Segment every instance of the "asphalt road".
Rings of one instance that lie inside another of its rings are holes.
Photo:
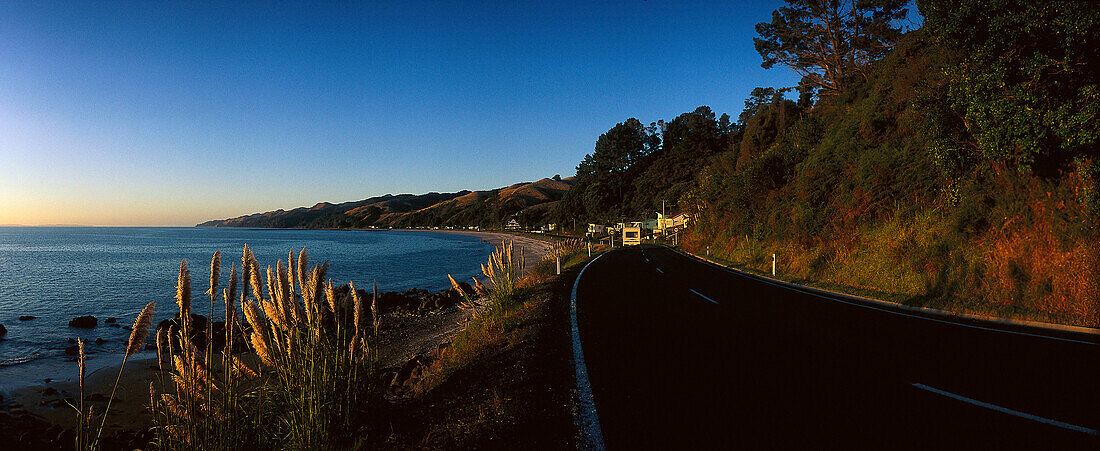
[[[604,440],[609,449],[765,449],[805,447],[812,449],[1100,449],[1100,349],[1096,336],[970,321],[963,323],[860,303],[844,298],[808,294],[732,272],[662,247],[644,247],[611,251],[589,265],[579,282],[576,296],[579,331]]]

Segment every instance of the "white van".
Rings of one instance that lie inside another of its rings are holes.
[[[641,228],[636,226],[627,226],[623,228],[622,242],[624,246],[639,245],[641,244]]]

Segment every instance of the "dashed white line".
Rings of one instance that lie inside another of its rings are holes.
[[[716,301],[704,295],[693,289],[689,289],[691,292],[712,303],[716,305],[720,304]]]
[[[1066,429],[1093,435],[1098,435],[1098,431],[1096,430],[1063,422],[1038,416],[988,403],[963,396],[918,383],[912,383],[911,385],[916,388],[937,394],[970,404],[1030,420]]]

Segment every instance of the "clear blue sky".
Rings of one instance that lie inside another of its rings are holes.
[[[493,188],[559,174],[568,177],[602,132],[632,116],[648,124],[706,105],[735,117],[753,86],[792,86],[798,79],[788,68],[762,69],[752,43],[755,23],[765,21],[781,2],[654,2],[396,2],[302,4],[283,2],[0,2],[0,224],[184,225],[267,210],[360,199],[382,194]]]

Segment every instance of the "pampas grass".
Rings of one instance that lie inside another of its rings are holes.
[[[246,244],[241,256],[241,290],[238,298],[236,270],[231,268],[229,286],[220,291],[226,310],[226,344],[221,357],[215,359],[211,348],[197,350],[183,331],[176,337],[183,346],[180,355],[172,356],[161,380],[159,396],[153,388],[150,402],[156,421],[156,444],[163,449],[188,448],[217,449],[261,448],[266,449],[331,449],[345,442],[351,423],[366,410],[362,402],[373,396],[376,353],[373,345],[378,321],[376,307],[372,304],[374,333],[366,328],[364,301],[351,284],[349,296],[338,296],[331,281],[325,281],[328,263],[310,266],[305,248],[266,268],[266,281],[260,277],[259,264]],[[184,262],[176,289],[181,318],[189,309],[189,276]],[[247,363],[248,359],[233,354],[234,331],[247,330],[246,350],[256,355],[257,369]],[[219,252],[211,259],[210,293],[218,293]],[[248,329],[238,328],[235,304],[242,308]],[[170,353],[172,349],[162,349],[158,336],[158,353]]]

